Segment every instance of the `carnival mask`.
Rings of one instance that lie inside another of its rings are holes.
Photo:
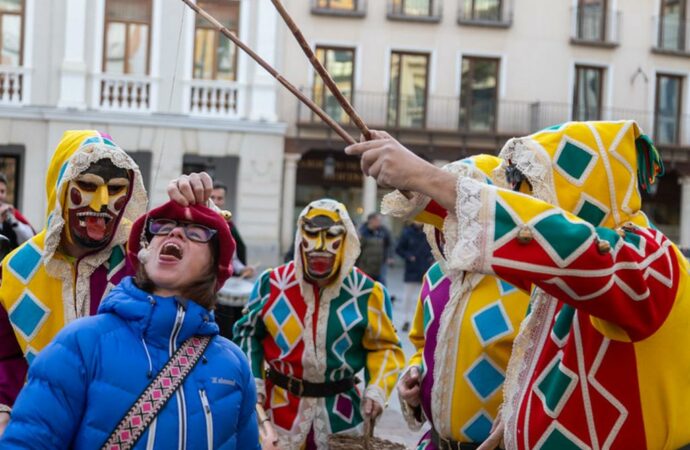
[[[328,280],[334,277],[338,272],[342,263],[344,251],[344,242],[346,235],[346,229],[338,213],[323,209],[313,208],[304,217],[301,224],[301,253],[307,277],[313,281]]]
[[[82,246],[92,249],[102,248],[110,242],[119,218],[128,200],[131,183],[129,171],[115,166],[108,158],[95,162],[87,169],[70,182],[67,189],[67,197],[66,218],[69,239]]]

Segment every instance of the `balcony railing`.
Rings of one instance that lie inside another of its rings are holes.
[[[442,17],[442,2],[439,0],[388,0],[387,18],[390,20],[419,22],[429,22],[436,23],[441,21]]]
[[[457,21],[460,25],[482,26],[491,27],[506,28],[511,26],[513,17],[513,4],[512,0],[459,0],[459,5]]]
[[[350,17],[362,17],[366,16],[367,6],[367,0],[352,0],[354,7],[350,9],[346,8],[329,6],[329,1],[325,0],[310,0],[312,14],[321,15],[326,15]],[[336,3],[334,0],[332,3]]]
[[[655,51],[666,53],[673,53],[686,55],[690,55],[690,22],[686,21],[681,21],[678,17],[668,16],[663,17],[657,16],[653,20],[656,37],[654,48]]]
[[[29,85],[27,78],[28,70],[22,67],[16,67],[0,66],[0,105],[14,105],[18,106],[26,103],[25,86]]]
[[[578,44],[596,45],[614,47],[620,42],[620,28],[621,14],[619,11],[607,10],[600,8],[593,8],[586,6],[581,6],[572,9],[571,42]]]
[[[572,121],[573,106],[567,103],[547,102],[534,102],[503,100],[493,103],[476,103],[471,111],[461,110],[460,99],[455,97],[430,96],[424,104],[398,112],[398,118],[406,115],[413,116],[395,123],[390,119],[397,114],[389,115],[389,96],[385,93],[378,93],[355,91],[353,105],[369,127],[374,128],[410,131],[450,133],[478,136],[485,135],[520,136],[529,134],[553,125]],[[653,111],[609,107],[601,109],[601,116],[592,118],[594,120],[635,120],[645,132],[652,136],[655,132],[655,116]],[[690,114],[680,116],[677,126],[679,130],[677,141],[664,141],[664,137],[660,134],[658,145],[676,147],[690,147]],[[298,122],[300,126],[322,124],[321,120],[299,102],[298,111]],[[331,116],[337,119],[344,117],[337,108],[330,107]],[[402,104],[413,102],[403,99]],[[308,89],[304,89],[305,94],[312,91]],[[343,125],[352,126],[349,122]]]
[[[193,115],[231,118],[238,117],[243,109],[241,104],[244,99],[244,90],[239,83],[234,82],[211,80],[191,80],[188,87],[189,91],[189,102],[187,106],[189,113]]]
[[[92,107],[99,110],[121,112],[133,112],[148,113],[153,111],[156,105],[157,83],[153,78],[144,76],[121,75],[109,74],[106,73],[97,75],[94,79],[94,90],[92,100]]]

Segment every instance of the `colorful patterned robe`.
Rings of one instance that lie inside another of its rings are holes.
[[[366,388],[363,396],[371,398],[383,406],[394,387],[404,363],[404,356],[391,320],[391,303],[386,289],[356,268],[351,268],[332,294],[322,292],[308,283],[301,284],[296,274],[294,261],[275,269],[264,272],[257,281],[248,303],[248,311],[235,327],[235,340],[249,357],[259,392],[266,396],[265,408],[270,412],[279,436],[281,448],[286,450],[302,448],[311,430],[318,448],[325,448],[329,435],[335,433],[362,432],[362,418],[360,410],[362,395],[358,388],[327,398],[298,398],[265,378],[265,363],[273,370],[315,383],[329,382],[353,377],[363,369]],[[313,290],[303,296],[302,289],[306,287]]]
[[[531,311],[517,336],[505,384],[506,399],[502,411],[505,427],[505,442],[508,449],[676,449],[690,443],[690,343],[690,292],[688,288],[688,263],[671,241],[649,224],[641,211],[636,170],[638,163],[645,163],[655,158],[648,142],[633,122],[569,123],[508,143],[501,156],[516,163],[530,181],[535,195],[552,198],[550,203],[516,192],[482,184],[462,176],[457,180],[459,235],[454,258],[456,268],[493,274],[526,290],[533,284]]]

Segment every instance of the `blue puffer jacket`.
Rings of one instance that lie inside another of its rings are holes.
[[[218,335],[218,327],[209,312],[194,302],[153,296],[137,288],[131,278],[126,278],[103,301],[96,316],[81,319],[64,328],[50,345],[43,350],[31,365],[27,384],[20,394],[13,410],[10,423],[0,442],[1,449],[99,449],[124,415],[150,382],[166,363],[179,345],[192,335],[214,335],[200,361],[186,379],[182,388],[169,401],[137,443],[135,449],[259,449],[258,428],[255,411],[256,390],[246,357],[232,342]]]

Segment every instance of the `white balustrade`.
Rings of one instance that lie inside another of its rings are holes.
[[[153,78],[142,76],[136,76],[105,74],[100,74],[95,77],[94,82],[94,108],[105,111],[130,112],[151,112],[155,105],[155,91],[156,85]]]
[[[234,82],[214,80],[191,80],[189,83],[189,101],[188,110],[190,114],[202,116],[225,117],[237,117],[240,111],[241,91],[239,84]]]
[[[23,105],[26,101],[26,96],[24,92],[24,86],[28,84],[27,79],[27,69],[20,67],[14,67],[0,66],[0,105]]]

